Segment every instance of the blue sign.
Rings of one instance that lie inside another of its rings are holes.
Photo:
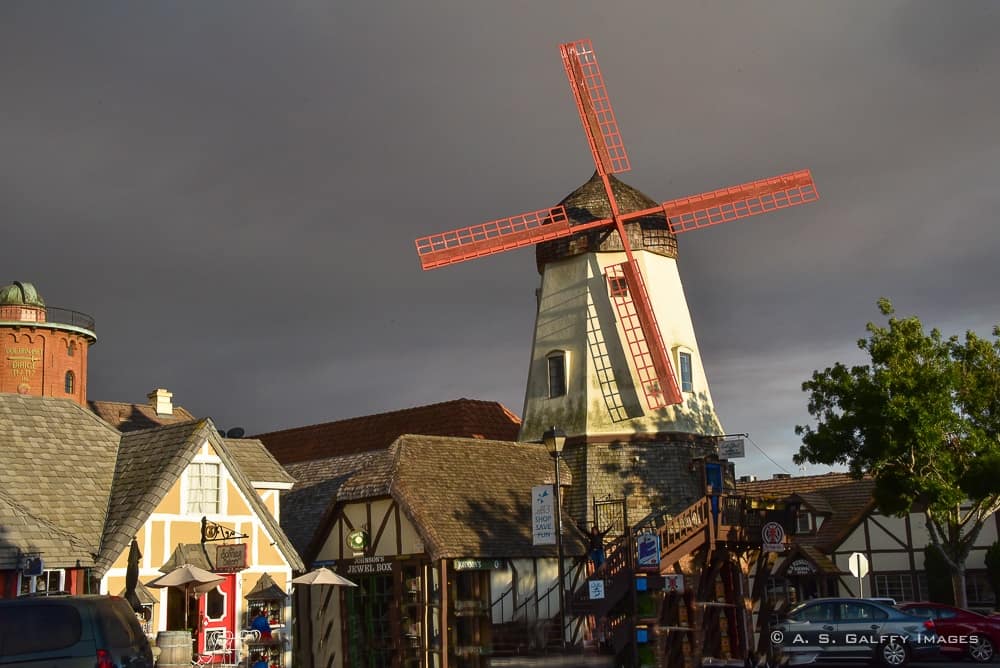
[[[658,567],[660,563],[660,555],[659,538],[657,534],[651,533],[643,533],[637,535],[636,539],[638,552],[638,565],[643,566]]]

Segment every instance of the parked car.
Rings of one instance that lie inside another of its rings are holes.
[[[932,642],[935,626],[933,620],[904,612],[891,606],[863,599],[845,598],[827,598],[812,600],[799,604],[771,629],[771,641],[774,648],[788,660],[789,665],[798,665],[831,660],[877,661],[887,666],[898,668],[913,659],[923,659],[937,654],[939,648]]]
[[[873,602],[895,607],[897,606],[897,602],[895,599],[886,597],[869,597],[864,599]]]
[[[1000,617],[984,615],[973,611],[933,602],[914,602],[901,604],[899,608],[910,613],[928,617],[934,621],[938,636],[937,641],[942,653],[959,657],[966,656],[977,662],[983,663],[992,662],[1000,645]]]
[[[0,666],[6,668],[153,668],[153,659],[150,646],[129,604],[123,598],[97,595],[73,596],[53,596],[0,599]]]

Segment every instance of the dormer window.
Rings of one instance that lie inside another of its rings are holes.
[[[810,533],[813,529],[812,520],[812,515],[808,512],[801,509],[797,515],[796,526],[797,533],[802,534]]]
[[[566,355],[565,351],[556,351],[547,355],[548,381],[548,394],[549,398],[553,398],[566,395]]]

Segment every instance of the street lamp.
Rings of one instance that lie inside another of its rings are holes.
[[[557,567],[559,606],[560,634],[560,643],[564,650],[566,646],[565,635],[566,624],[565,613],[564,564],[561,519],[560,470],[560,463],[561,453],[566,440],[566,433],[554,426],[542,434],[542,439],[555,463],[555,479],[554,490],[555,512],[555,524],[557,555],[558,562]]]

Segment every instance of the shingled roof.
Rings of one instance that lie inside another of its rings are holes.
[[[0,514],[4,515],[3,533],[0,537],[0,553],[39,553],[51,568],[72,567],[79,558],[84,565],[93,561],[99,550],[112,482],[120,434],[94,415],[71,400],[2,393],[0,397],[0,456],[4,462],[2,479],[5,496],[0,506]],[[6,521],[22,511],[40,521],[34,529],[19,521]]]
[[[296,551],[252,487],[252,483],[240,467],[209,418],[186,423],[127,433],[122,436],[114,486],[108,508],[108,517],[96,570],[98,575],[103,574],[128,543],[177,480],[203,442],[208,441],[272,539],[293,568],[301,571],[304,567]]]
[[[814,546],[827,553],[835,549],[876,505],[873,496],[875,483],[871,478],[856,479],[845,473],[830,473],[822,475],[805,476],[737,483],[738,492],[771,499],[785,499],[796,495],[819,512],[830,513],[814,535],[795,535],[795,543],[805,546]]]
[[[282,485],[289,485],[295,482],[294,478],[282,467],[259,439],[247,438],[236,439],[224,438],[224,442],[241,469],[252,482],[256,485],[260,484],[264,486],[268,483],[278,483]]]
[[[519,437],[520,419],[500,403],[467,399],[463,399],[383,413],[256,435],[282,465],[305,461],[387,448],[395,439],[404,434],[420,434],[514,441]]]
[[[289,465],[289,470],[299,481],[283,500],[282,526],[307,560],[313,558],[326,537],[340,504],[368,498],[393,496],[420,534],[431,559],[467,557],[495,558],[555,556],[554,546],[532,546],[530,489],[533,485],[551,483],[553,475],[552,459],[542,446],[515,442],[434,436],[402,435],[386,450],[354,454]],[[566,554],[582,554],[585,548],[578,533],[567,529],[564,544]],[[572,481],[567,471],[563,473],[563,485]]]
[[[95,414],[114,428],[122,432],[141,430],[166,425],[188,422],[195,419],[195,416],[181,406],[173,406],[173,415],[158,415],[151,404],[140,404],[106,401],[88,401],[88,405]]]

